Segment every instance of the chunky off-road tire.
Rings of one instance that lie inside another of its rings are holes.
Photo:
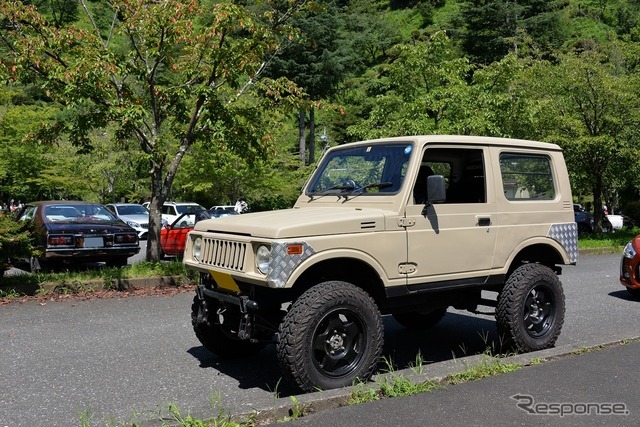
[[[374,372],[381,354],[383,341],[383,328],[380,313],[373,299],[363,290],[349,283],[338,281],[322,282],[308,290],[293,303],[280,326],[277,345],[277,357],[285,378],[305,392],[337,388],[352,385],[356,380],[367,381]]]
[[[207,300],[206,306],[196,294],[192,306],[192,325],[196,336],[201,343],[206,349],[220,357],[225,358],[235,358],[252,356],[263,348],[263,344],[239,339],[234,333],[230,331],[231,323],[237,328],[237,316],[229,316],[225,322],[225,326],[221,325],[217,322],[217,314],[218,305],[215,300]],[[203,321],[205,317],[209,320],[207,322]]]
[[[447,308],[440,308],[427,312],[420,312],[398,313],[393,315],[394,319],[403,326],[410,329],[425,330],[434,327],[443,318],[446,313]]]
[[[498,298],[496,313],[497,328],[500,337],[505,340],[506,347],[512,347],[519,352],[527,352],[540,350],[552,347],[555,343],[560,333],[564,321],[565,301],[561,284],[556,274],[548,267],[538,264],[526,264],[519,267],[511,274]]]

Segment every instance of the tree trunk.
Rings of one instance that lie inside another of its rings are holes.
[[[598,233],[602,233],[602,225],[604,214],[602,208],[602,179],[600,173],[595,177],[595,181],[593,189],[594,207],[593,205],[594,215],[594,232]]]
[[[305,166],[306,162],[306,155],[305,132],[305,121],[306,113],[304,109],[300,107],[299,114],[299,155],[301,166]]]
[[[315,120],[314,107],[311,105],[309,115],[309,145],[308,143],[309,159],[308,164],[313,165],[315,162]]]
[[[149,208],[150,212],[149,219],[149,228],[147,240],[146,257],[147,261],[154,262],[159,262],[161,259],[160,232],[162,225],[162,221],[161,217],[163,205],[166,199],[166,192],[164,191],[162,178],[163,167],[155,162],[152,166],[151,177],[151,189],[152,193]]]

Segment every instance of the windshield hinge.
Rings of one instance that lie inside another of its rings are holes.
[[[410,218],[402,217],[404,218],[399,218],[398,223],[399,226],[402,227],[411,227],[415,225],[416,223],[415,219],[414,218]]]

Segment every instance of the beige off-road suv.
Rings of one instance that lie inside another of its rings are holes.
[[[462,136],[410,136],[359,142],[335,147],[326,152],[292,209],[233,216],[200,222],[188,236],[184,259],[186,267],[201,273],[192,309],[192,322],[197,337],[206,348],[222,357],[247,356],[277,336],[277,357],[285,377],[304,391],[341,387],[370,378],[380,358],[383,341],[382,315],[390,314],[405,327],[426,328],[437,324],[450,306],[474,311],[480,305],[494,306],[499,334],[522,352],[549,348],[556,342],[564,320],[564,294],[558,277],[562,265],[577,263],[577,235],[570,184],[561,149],[553,144],[521,140]]]

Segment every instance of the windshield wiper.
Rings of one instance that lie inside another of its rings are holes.
[[[376,188],[380,189],[392,187],[394,184],[391,182],[380,182],[378,183],[373,183],[369,184],[356,188],[348,194],[343,195],[345,201],[352,199],[362,194],[366,193],[366,190],[372,188]]]
[[[316,197],[320,197],[333,194],[340,196],[347,191],[352,191],[356,189],[353,185],[338,185],[331,187],[316,193],[310,194],[309,195],[312,201]]]

